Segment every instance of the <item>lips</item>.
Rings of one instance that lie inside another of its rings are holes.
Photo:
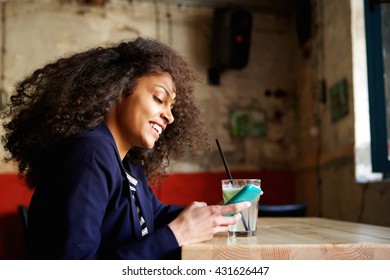
[[[163,131],[163,128],[159,125],[155,123],[150,123],[151,127],[160,135]]]

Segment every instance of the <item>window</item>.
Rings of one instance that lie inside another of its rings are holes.
[[[390,113],[390,53],[390,5],[384,1],[374,0],[365,0],[365,24],[366,36],[367,58],[367,75],[369,98],[371,138],[371,149],[372,171],[382,173],[386,178],[390,173]]]
[[[361,0],[359,1],[351,0],[352,21],[353,75],[355,123],[355,166],[356,180],[359,182],[364,182],[381,180],[385,177],[389,177],[390,171],[389,149],[390,137],[390,89],[389,85],[390,69],[389,61],[390,50],[389,46],[390,42],[390,32],[389,28],[390,10],[390,0]]]

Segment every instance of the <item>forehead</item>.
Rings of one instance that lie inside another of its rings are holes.
[[[137,82],[143,82],[155,87],[162,89],[163,91],[173,99],[175,99],[176,95],[176,92],[175,85],[170,74],[165,72],[162,73],[154,74],[144,76],[139,78]]]

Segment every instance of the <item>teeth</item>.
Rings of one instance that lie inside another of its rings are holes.
[[[151,122],[151,127],[155,129],[158,133],[159,134],[163,133],[162,132],[162,129],[159,125],[152,123]]]

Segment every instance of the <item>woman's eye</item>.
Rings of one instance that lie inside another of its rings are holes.
[[[154,100],[159,103],[162,104],[163,102],[161,99],[156,96],[154,96]]]

